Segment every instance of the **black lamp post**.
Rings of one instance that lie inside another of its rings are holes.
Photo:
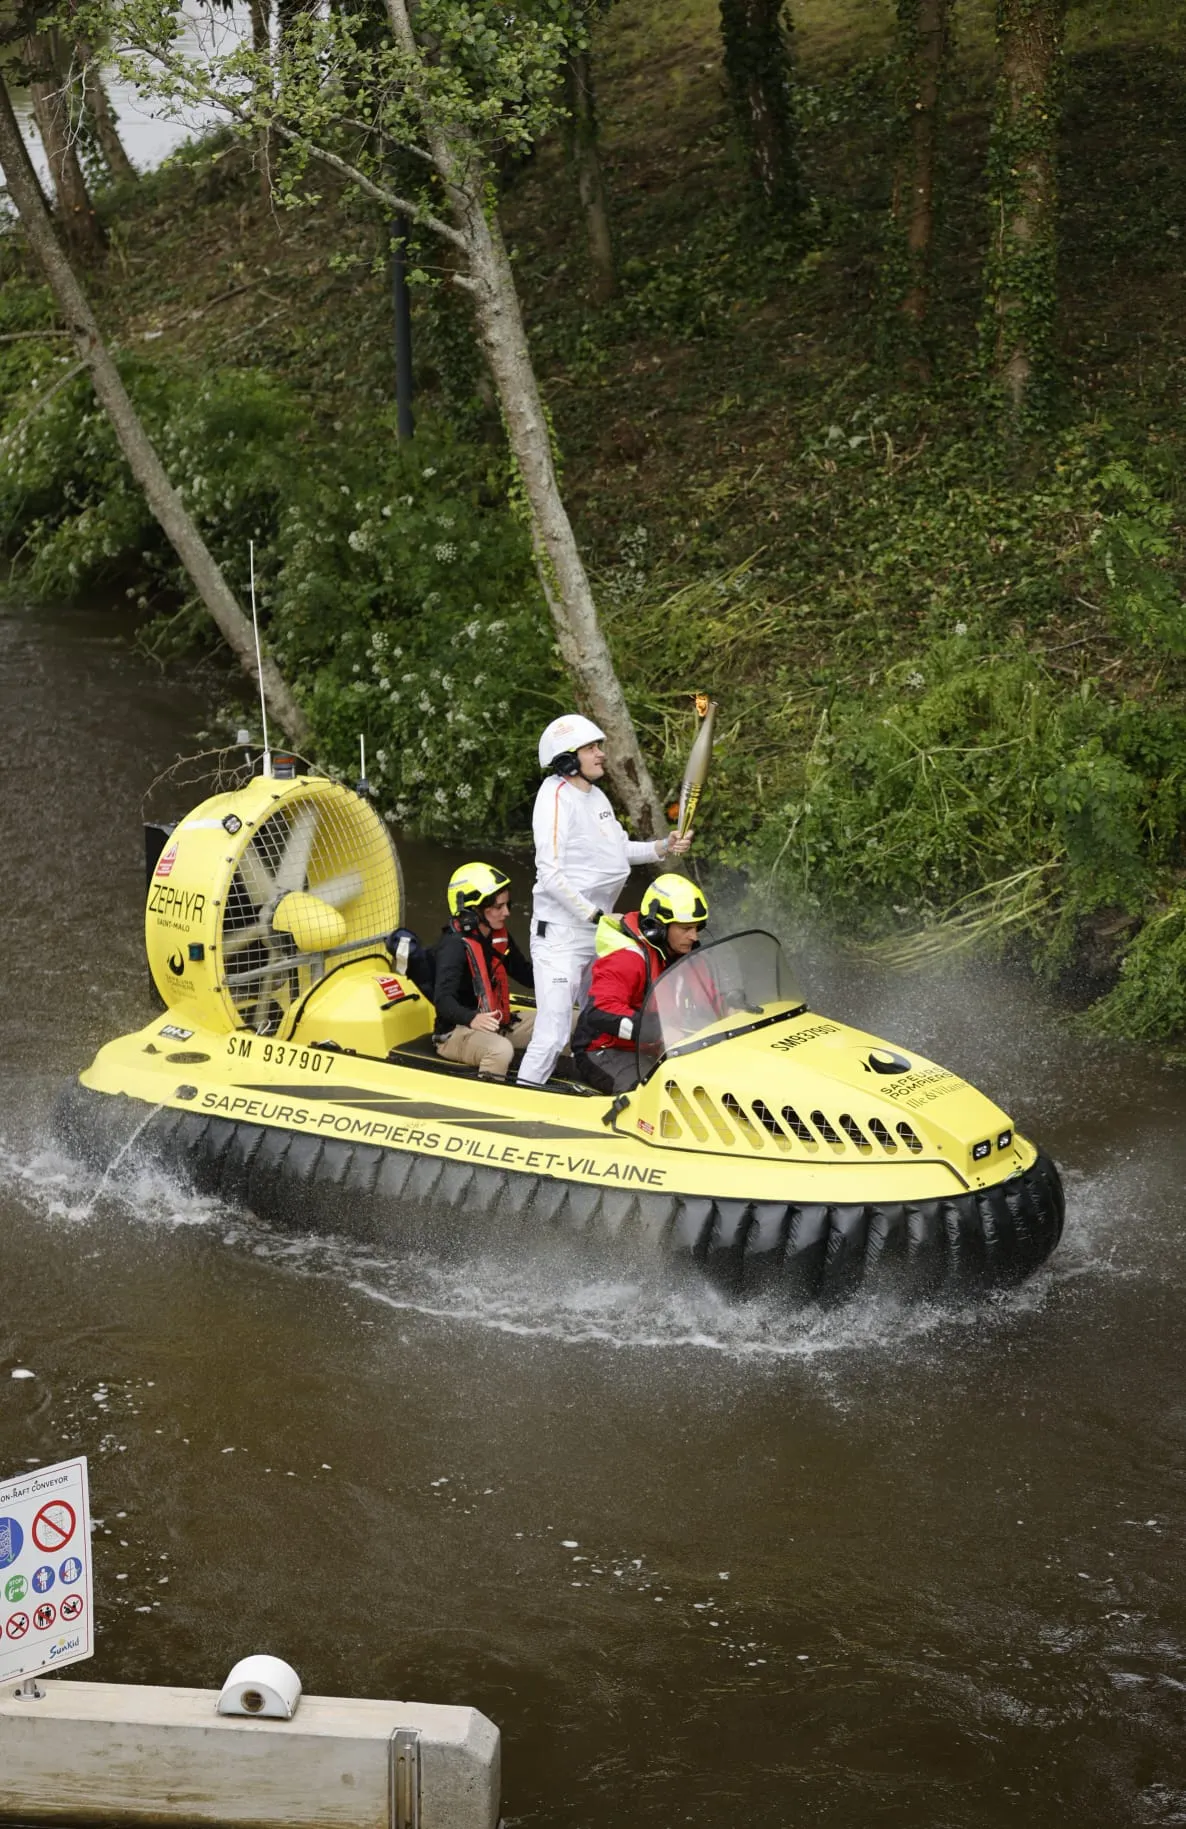
[[[400,441],[410,440],[414,435],[411,322],[406,262],[407,217],[397,212],[392,221],[393,247],[392,278],[395,340],[397,431]]]

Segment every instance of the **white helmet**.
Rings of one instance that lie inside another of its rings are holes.
[[[564,714],[550,723],[540,738],[538,751],[540,767],[548,770],[557,756],[576,752],[580,748],[591,743],[605,741],[605,733],[592,721],[578,713]]]

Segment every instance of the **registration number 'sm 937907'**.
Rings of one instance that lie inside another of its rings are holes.
[[[249,1059],[259,1063],[317,1074],[329,1074],[337,1057],[331,1050],[318,1048],[303,1048],[286,1043],[263,1040],[254,1036],[236,1034],[227,1038],[227,1054],[236,1060]]]

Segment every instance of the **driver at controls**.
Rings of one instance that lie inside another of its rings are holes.
[[[539,763],[549,774],[537,794],[533,817],[537,872],[534,890],[531,946],[537,1007],[533,1038],[524,1055],[517,1075],[519,1085],[546,1083],[569,1040],[583,976],[595,953],[597,927],[603,913],[612,910],[632,867],[687,852],[692,834],[651,841],[630,841],[598,783],[605,773],[604,732],[578,713],[555,718],[539,739]]]
[[[599,1091],[614,1095],[637,1085],[636,1022],[647,995],[661,971],[698,948],[700,931],[708,918],[707,901],[697,885],[681,875],[667,873],[659,876],[646,892],[637,913],[602,918],[596,931],[596,956],[589,988],[573,1037],[573,1059],[580,1078]]]

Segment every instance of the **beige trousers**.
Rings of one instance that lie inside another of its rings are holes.
[[[437,1053],[443,1060],[476,1067],[480,1076],[505,1079],[514,1053],[524,1051],[531,1039],[536,1013],[533,1008],[518,1012],[509,1034],[503,1035],[491,1030],[457,1027],[436,1044]]]

